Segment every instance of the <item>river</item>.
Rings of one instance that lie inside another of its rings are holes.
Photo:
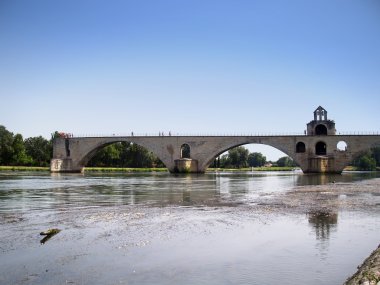
[[[299,172],[253,172],[229,173],[225,172],[176,176],[164,173],[120,174],[60,174],[13,172],[0,172],[0,284],[231,284],[342,284],[380,242],[380,175],[376,173],[345,172],[341,175],[305,175]],[[41,231],[56,227],[62,231],[48,239],[42,240]]]

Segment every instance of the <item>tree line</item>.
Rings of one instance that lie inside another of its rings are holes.
[[[86,166],[93,167],[105,167],[146,168],[165,167],[165,166],[158,157],[149,151],[145,148],[133,143],[125,142],[120,142],[109,145],[98,151],[95,155],[89,162]]]
[[[4,126],[0,125],[0,166],[38,166],[45,167],[49,166],[53,151],[53,140],[57,137],[62,137],[61,133],[57,132],[52,133],[51,138],[48,140],[41,136],[33,137],[24,139],[21,134],[14,134],[6,129]],[[96,153],[96,155],[89,161],[88,166],[99,167],[129,167],[133,168],[154,167],[164,167],[163,163],[151,152],[144,148],[138,145],[126,142],[120,142],[105,147]]]
[[[0,125],[0,165],[5,166],[47,166],[50,164],[50,160],[52,156],[52,140],[47,140],[41,136],[24,139],[21,134],[14,134],[6,129],[4,126]]]
[[[54,132],[49,140],[39,136],[24,139],[21,134],[14,134],[6,129],[4,126],[0,125],[0,165],[5,166],[49,166],[52,155],[52,151],[53,141],[55,137],[61,136],[59,132]],[[138,168],[165,167],[159,158],[145,148],[133,143],[125,142],[119,142],[107,146],[97,152],[87,165],[93,167],[127,167]],[[282,157],[274,162],[267,161],[266,157],[262,154],[258,152],[251,153],[243,145],[229,150],[228,152],[216,158],[211,167],[230,168],[260,167],[269,163],[273,166],[288,167],[292,167],[296,166],[293,160],[287,156]],[[380,166],[380,146],[367,151],[353,161],[351,165],[360,170],[374,170]]]

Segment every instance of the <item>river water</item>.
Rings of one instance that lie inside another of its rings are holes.
[[[305,175],[299,172],[258,173],[254,172],[234,173],[209,173],[202,175],[190,175],[176,176],[165,173],[64,175],[41,173],[0,172],[0,284],[293,284],[342,284],[380,242],[380,175],[375,173],[344,173],[340,175]],[[50,228],[57,228],[62,231],[48,239],[43,240],[39,233]]]

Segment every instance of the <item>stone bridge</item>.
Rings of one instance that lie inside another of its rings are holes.
[[[218,155],[232,148],[247,144],[262,144],[271,146],[283,152],[293,159],[300,167],[304,173],[314,172],[319,173],[340,173],[354,159],[367,150],[380,145],[380,135],[336,135],[335,123],[327,118],[327,113],[321,106],[314,113],[314,120],[307,124],[307,130],[304,135],[282,136],[131,136],[89,137],[59,137],[54,140],[53,149],[53,157],[51,161],[51,172],[82,172],[85,166],[98,150],[113,143],[122,142],[128,142],[142,146],[153,153],[163,162],[170,172],[180,172],[203,173]],[[343,150],[337,146],[344,144]]]

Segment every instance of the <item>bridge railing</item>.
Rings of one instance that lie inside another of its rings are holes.
[[[100,134],[71,134],[71,137],[77,137],[75,138],[84,137],[127,137],[136,136],[140,137],[143,136],[152,137],[156,137],[165,136],[163,137],[172,136],[177,136],[186,137],[191,136],[220,137],[224,136],[229,137],[235,136],[233,137],[239,136],[243,137],[248,136],[261,136],[265,137],[272,136],[305,136],[305,133],[295,132],[262,132],[240,133],[184,133],[168,132],[146,133],[140,133],[130,132],[128,133],[122,133]],[[380,131],[357,131],[349,132],[343,131],[345,132],[337,132],[336,135],[380,135]]]
[[[380,135],[380,131],[354,131],[346,132],[348,131],[345,131],[341,132],[337,132],[336,135],[376,135],[376,136]]]
[[[169,132],[165,133],[160,133],[123,133],[101,134],[73,134],[72,137],[114,137],[112,136],[119,137],[128,137],[135,136],[142,137],[140,136],[154,137],[158,137],[165,136],[163,137],[174,136],[179,136],[183,137],[196,136],[219,137],[228,136],[284,136],[305,135],[302,133],[291,132],[283,133],[285,132],[279,133],[261,133],[257,132],[247,133],[179,133],[171,132],[169,135]]]

